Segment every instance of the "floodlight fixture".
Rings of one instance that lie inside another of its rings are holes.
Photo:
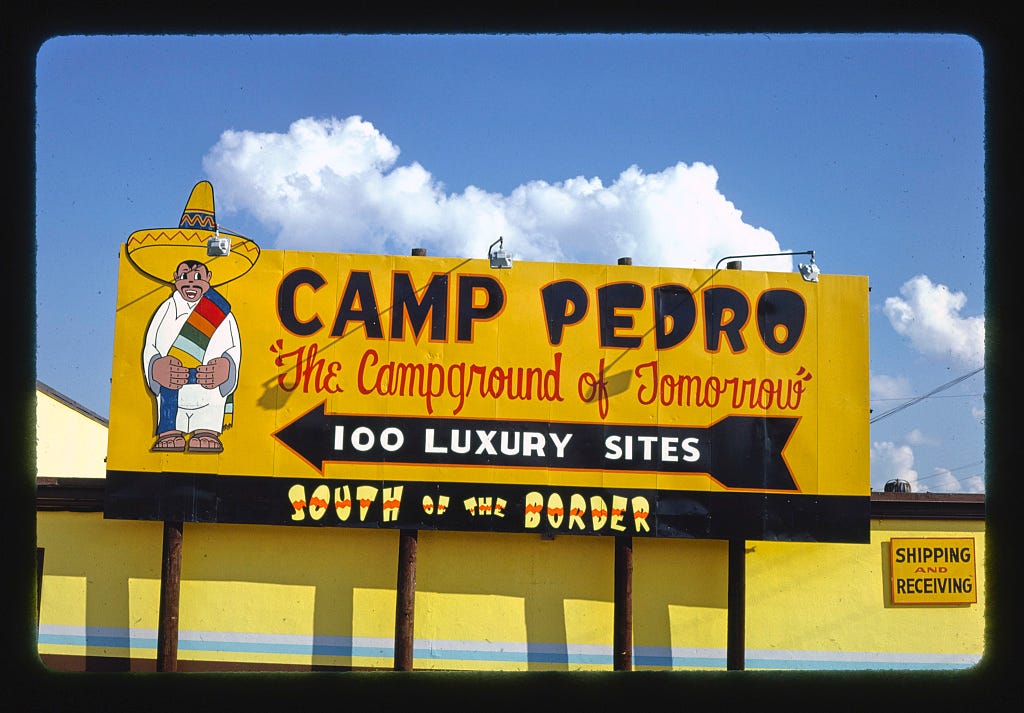
[[[503,237],[499,237],[496,241],[489,246],[489,260],[491,269],[512,269],[512,259],[510,254],[506,251],[502,249],[503,243]],[[498,248],[494,249],[497,244]]]
[[[229,255],[231,250],[231,242],[229,237],[221,236],[218,231],[207,240],[207,256],[212,257],[225,257]]]
[[[810,282],[818,282],[818,278],[820,271],[814,260],[813,251],[807,264],[799,263],[798,267],[801,275],[804,280]]]

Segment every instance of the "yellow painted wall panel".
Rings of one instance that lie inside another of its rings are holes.
[[[633,610],[634,644],[638,646],[723,647],[727,607],[727,566],[728,544],[722,541],[688,541],[684,544],[672,541],[644,540],[633,543]]]
[[[870,545],[748,542],[746,558],[746,645],[748,660],[774,659],[763,666],[784,668],[789,658],[807,656],[825,668],[847,660],[884,667],[906,661],[970,663],[984,654],[985,602],[985,535],[983,522],[874,521]],[[389,668],[393,664],[397,531],[191,524],[184,527],[180,622],[182,659]],[[424,532],[419,534],[415,628],[418,668],[477,670],[574,670],[610,668],[613,627],[614,539],[597,537]],[[154,658],[159,598],[160,524],[103,519],[100,513],[39,512],[38,540],[46,549],[41,605],[40,652]],[[701,540],[634,540],[633,621],[636,668],[723,668],[727,633],[727,543]],[[978,604],[952,606],[893,606],[889,600],[888,543],[891,538],[974,536],[978,562]]]
[[[46,584],[39,599],[40,619],[55,625],[66,626],[86,626],[88,619],[86,608],[88,585],[85,574],[76,576],[52,575],[46,576]]]
[[[827,544],[813,545],[759,542],[747,544],[747,647],[755,649],[796,649],[850,651],[925,651],[942,654],[963,653],[981,654],[984,650],[984,526],[980,523],[959,523],[956,530],[939,529],[913,521],[887,521],[875,523],[870,545]],[[942,606],[895,606],[891,603],[888,542],[892,537],[960,537],[975,532],[978,555],[978,605]]]

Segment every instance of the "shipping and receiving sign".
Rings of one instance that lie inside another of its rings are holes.
[[[108,456],[107,517],[192,521],[576,534],[867,542],[869,529],[867,280],[863,277],[823,275],[814,283],[789,273],[528,262],[493,270],[487,260],[261,250],[254,241],[216,229],[211,184],[199,183],[176,227],[139,230],[128,237],[120,255]]]
[[[890,542],[891,600],[894,605],[921,604],[971,604],[977,602],[977,588],[975,546],[974,538],[957,537],[953,538],[892,538]]]

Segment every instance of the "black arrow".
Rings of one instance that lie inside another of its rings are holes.
[[[276,439],[322,474],[327,462],[493,466],[691,474],[707,473],[726,488],[796,491],[796,486],[782,453],[797,424],[797,418],[777,417],[729,416],[708,428],[565,423],[328,414],[323,402],[272,434]]]
[[[710,453],[710,467],[708,472],[725,487],[774,490],[797,490],[796,485],[782,454],[796,426],[798,419],[790,417],[774,417],[730,416],[716,423],[709,429]]]

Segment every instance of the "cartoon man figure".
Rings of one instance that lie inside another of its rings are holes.
[[[227,301],[209,286],[213,274],[203,262],[187,260],[177,266],[174,276],[175,291],[158,309],[150,323],[145,340],[143,357],[148,385],[158,399],[158,436],[152,451],[183,451],[187,448],[191,452],[221,452],[223,448],[220,438],[228,399],[237,386],[241,347],[237,324]]]
[[[127,255],[136,268],[160,282],[172,281],[173,293],[156,309],[148,325],[143,345],[142,366],[146,384],[156,399],[156,439],[149,450],[157,452],[220,453],[225,449],[220,436],[232,424],[234,393],[238,385],[241,345],[238,326],[227,299],[214,287],[244,275],[256,262],[260,248],[249,239],[219,231],[214,217],[212,185],[204,181],[195,185],[177,229],[157,229],[134,232],[127,243]],[[228,276],[221,283],[214,283],[214,268]]]

